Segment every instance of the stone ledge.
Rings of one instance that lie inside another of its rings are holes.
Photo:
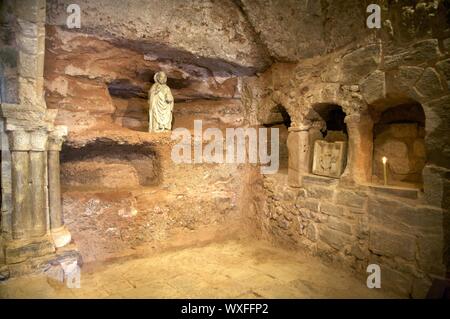
[[[387,195],[401,197],[411,199],[418,199],[419,195],[419,190],[417,189],[413,189],[400,187],[392,186],[381,186],[369,185],[369,188],[373,193],[383,195]]]
[[[304,175],[302,179],[304,184],[306,183],[310,184],[325,185],[337,185],[339,181],[339,179],[328,177],[313,175]]]

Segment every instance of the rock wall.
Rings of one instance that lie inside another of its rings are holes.
[[[253,33],[237,8],[231,3],[192,2],[189,6],[176,1],[163,3],[135,2],[79,3],[83,13],[83,28],[73,31],[65,28],[65,3],[61,1],[49,1],[47,13],[45,80],[47,106],[58,111],[57,123],[69,126],[69,135],[61,155],[61,173],[63,192],[63,205],[66,222],[86,263],[126,256],[143,254],[170,247],[189,245],[236,236],[245,216],[244,184],[249,173],[247,167],[240,165],[190,164],[176,165],[171,158],[171,148],[174,143],[167,134],[148,134],[148,94],[155,72],[162,70],[168,75],[168,82],[175,99],[173,128],[187,128],[193,134],[194,120],[202,120],[203,129],[210,127],[224,128],[245,126],[244,112],[240,98],[240,76],[264,67],[268,59],[251,37]],[[123,8],[127,15],[115,14],[117,8]],[[104,32],[104,23],[108,25],[108,33]],[[194,39],[186,37],[187,29]],[[183,8],[193,13],[187,16]],[[98,19],[108,16],[109,21]],[[176,19],[177,25],[169,24]]]

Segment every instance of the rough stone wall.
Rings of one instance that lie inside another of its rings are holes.
[[[402,5],[398,2],[387,8],[382,31],[370,33],[365,39],[325,55],[319,56],[296,63],[276,63],[261,76],[248,78],[243,84],[243,102],[255,125],[272,123],[271,109],[280,104],[286,108],[295,126],[308,124],[312,135],[316,124],[320,126],[322,120],[313,107],[325,104],[336,104],[342,107],[349,120],[367,124],[349,132],[350,147],[346,171],[339,180],[316,177],[306,173],[301,187],[289,187],[288,176],[281,174],[264,178],[267,199],[262,211],[264,229],[268,237],[292,247],[306,247],[314,253],[344,266],[351,267],[361,274],[365,274],[365,267],[372,262],[381,264],[383,285],[406,295],[422,298],[430,285],[432,275],[443,276],[448,265],[450,184],[448,175],[449,169],[449,89],[448,85],[449,31],[447,21],[448,8],[442,3],[421,2]],[[424,184],[423,192],[378,187],[364,173],[363,167],[372,167],[373,137],[372,124],[377,122],[381,113],[388,108],[413,102],[420,103],[425,113],[425,135],[426,163],[422,173]],[[362,151],[365,145],[370,145],[369,151]],[[421,19],[420,27],[415,19]]]
[[[171,1],[146,0],[109,1],[105,0],[92,2],[87,0],[77,2],[83,12],[81,32],[94,34],[125,45],[129,47],[136,47],[144,51],[150,56],[177,60],[196,65],[209,67],[220,74],[244,72],[267,67],[270,60],[264,49],[255,39],[255,33],[249,22],[231,0],[221,1],[204,0],[185,1],[169,0]],[[67,16],[65,9],[71,2],[67,0],[49,0],[48,5],[47,24],[64,26]]]
[[[393,191],[385,193],[375,188],[359,186],[351,188],[339,186],[339,180],[310,175],[305,179],[303,188],[288,187],[286,174],[264,177],[264,187],[266,191],[267,199],[263,217],[264,229],[276,242],[293,247],[300,247],[337,264],[360,274],[363,281],[367,265],[373,263],[381,265],[382,273],[382,288],[394,290],[399,293],[423,299],[431,283],[430,274],[442,275],[444,266],[443,253],[445,241],[443,233],[444,214],[441,209],[427,205],[423,201],[411,199]]]
[[[162,70],[168,75],[168,82],[175,99],[173,128],[186,128],[193,133],[193,120],[202,120],[203,128],[216,127],[221,129],[246,125],[240,98],[240,76],[262,67],[267,59],[259,53],[258,45],[254,43],[247,23],[234,5],[227,3],[192,2],[187,8],[193,15],[178,16],[185,3],[173,1],[161,3],[136,2],[80,3],[82,10],[82,28],[76,31],[65,28],[65,7],[61,1],[48,1],[45,75],[46,99],[49,108],[58,109],[57,123],[67,125],[69,129],[68,139],[62,151],[61,173],[63,190],[63,205],[66,222],[86,262],[151,252],[160,248],[195,244],[236,235],[243,217],[241,213],[245,205],[244,186],[249,170],[243,165],[188,164],[178,165],[172,163],[170,135],[148,134],[148,92],[156,72]],[[196,37],[194,30],[203,32],[201,41],[187,41],[186,32]],[[127,7],[128,15],[112,14],[118,9],[114,5]],[[155,8],[161,11],[157,19],[151,19],[144,13],[156,14]],[[115,34],[104,34],[102,24],[108,22],[108,29]],[[235,40],[240,44],[239,59],[235,55]],[[110,21],[98,20],[106,15],[116,23],[110,28]],[[158,28],[167,29],[171,37],[160,34]],[[177,26],[169,23],[169,15],[178,21]],[[181,5],[170,12],[176,3]],[[142,31],[136,32],[133,23]],[[62,20],[55,22],[58,14]]]

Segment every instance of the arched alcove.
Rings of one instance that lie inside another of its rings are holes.
[[[386,158],[386,184],[393,186],[401,186],[418,188],[422,188],[422,171],[425,165],[426,160],[425,143],[425,114],[421,105],[416,102],[407,102],[392,106],[376,113],[373,134],[372,182],[378,184],[385,184],[383,157]]]
[[[320,130],[324,139],[331,142],[336,141],[347,141],[348,137],[347,128],[344,120],[346,115],[341,106],[334,104],[316,104],[313,108],[320,117],[319,120],[322,121],[322,126]]]
[[[313,105],[310,119],[313,123],[309,136],[312,149],[310,156],[310,161],[311,165],[310,169],[311,173],[331,177],[340,177],[346,166],[347,162],[347,151],[348,137],[347,126],[344,120],[346,115],[341,106],[336,104],[328,103],[320,103]],[[327,162],[328,167],[321,167],[324,169],[318,169],[318,163]],[[317,143],[318,140],[328,143]]]

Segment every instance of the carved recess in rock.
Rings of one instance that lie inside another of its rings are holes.
[[[71,148],[67,146],[64,147],[61,154],[61,180],[63,187],[78,187],[83,189],[126,188],[133,188],[141,186],[149,186],[158,184],[160,181],[160,167],[159,156],[155,150],[148,144],[138,145],[122,145],[111,142],[94,141],[81,148]]]
[[[57,27],[47,27],[46,82],[46,96],[48,107],[60,109],[57,123],[68,125],[71,134],[96,127],[106,127],[116,125],[145,131],[146,127],[140,122],[145,119],[141,115],[148,112],[147,98],[154,74],[162,69],[168,76],[168,84],[172,89],[176,104],[189,100],[234,99],[239,97],[239,83],[236,75],[226,72],[218,73],[200,66],[150,57],[129,48],[118,47],[97,37],[64,31]],[[124,107],[132,109],[124,111]],[[124,117],[124,113],[132,114]]]

